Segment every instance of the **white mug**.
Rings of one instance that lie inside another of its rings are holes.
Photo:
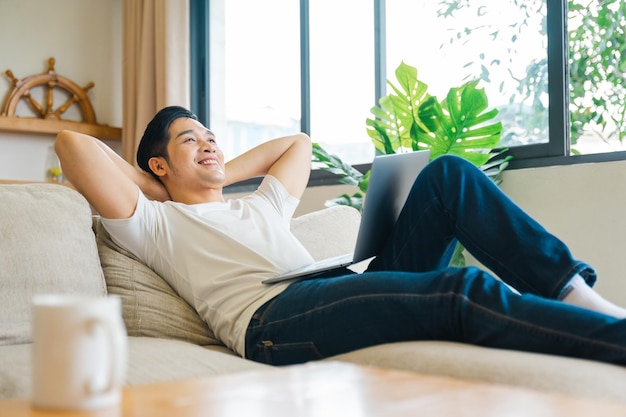
[[[121,391],[125,376],[127,364],[127,339],[121,313],[121,299],[117,296],[43,295],[34,295],[33,300],[33,384],[32,403],[35,408],[65,410],[89,410],[117,405],[121,400]]]

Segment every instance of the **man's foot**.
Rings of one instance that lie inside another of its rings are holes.
[[[589,309],[598,312],[616,317],[622,319],[626,319],[626,309],[618,306],[605,299],[588,285],[580,275],[575,275],[567,285],[564,291],[564,295],[561,300],[566,303]]]

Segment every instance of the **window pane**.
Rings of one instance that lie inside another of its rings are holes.
[[[586,154],[626,150],[624,143],[626,136],[626,88],[623,72],[626,67],[626,56],[624,48],[626,37],[626,1],[602,2],[593,0],[571,0],[568,14],[570,86],[571,140],[573,153]]]
[[[284,135],[300,132],[300,63],[299,40],[299,3],[293,0],[218,0],[210,2],[210,127],[216,134],[228,160],[261,142]]]
[[[470,80],[481,79],[479,86],[484,88],[491,108],[496,108],[500,111],[499,120],[504,124],[501,145],[507,147],[548,142],[547,46],[546,25],[546,0],[534,0],[523,2],[516,0],[387,0],[387,78],[395,82],[395,70],[402,61],[417,68],[419,79],[430,87],[428,93],[442,100],[450,88],[457,87]]]
[[[374,33],[373,0],[315,0],[310,2],[310,54],[311,94],[311,135],[313,140],[319,143],[329,152],[339,155],[345,161],[353,164],[371,162],[374,155],[374,148],[367,133],[365,122],[375,101],[374,88]]]

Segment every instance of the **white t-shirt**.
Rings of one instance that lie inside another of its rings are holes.
[[[189,205],[170,201],[162,202],[150,201],[140,191],[135,212],[131,218],[118,220],[102,219],[103,224],[116,243],[133,253],[168,282],[180,296],[196,309],[221,341],[241,355],[245,357],[245,331],[254,312],[267,301],[282,292],[288,284],[265,285],[260,281],[312,263],[313,258],[289,230],[290,220],[299,202],[297,198],[290,195],[276,178],[267,175],[257,190],[248,196],[223,203],[212,203]]]

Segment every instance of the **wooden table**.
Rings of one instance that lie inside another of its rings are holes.
[[[369,368],[338,362],[319,363],[164,383],[128,387],[124,389],[121,407],[95,412],[49,412],[32,409],[27,400],[14,400],[0,401],[0,417],[84,417],[190,417],[238,417],[255,416],[288,417],[305,416],[309,417],[430,416],[531,417],[554,416],[580,417],[596,416],[600,417],[626,416],[626,404],[615,404],[542,393],[513,387],[398,371]]]

